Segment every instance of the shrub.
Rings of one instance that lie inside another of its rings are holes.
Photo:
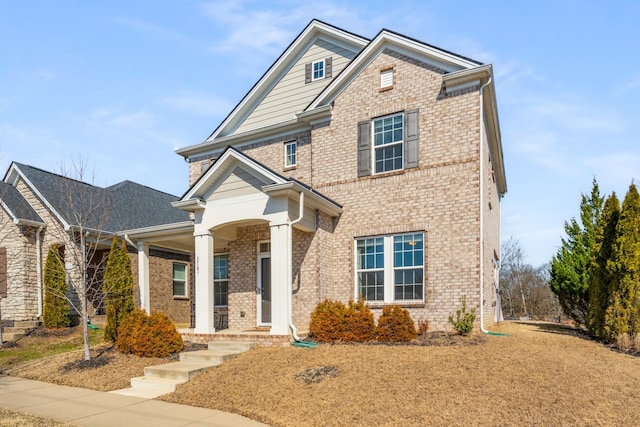
[[[44,273],[44,286],[45,290],[44,294],[43,325],[47,328],[61,328],[70,326],[71,322],[69,314],[69,306],[66,298],[67,288],[66,272],[62,260],[62,255],[61,251],[56,245],[52,245],[49,250],[45,264]]]
[[[453,316],[449,316],[449,321],[453,326],[456,331],[459,335],[467,335],[471,333],[473,329],[476,316],[475,313],[475,308],[468,312],[467,313],[466,306],[466,295],[461,298],[461,308],[456,311],[456,317],[454,321]]]
[[[128,315],[122,322],[118,330],[118,337],[116,343],[116,347],[118,351],[143,357],[166,357],[183,349],[183,342],[173,323],[166,314],[159,312],[154,312],[149,316],[142,310],[137,309]]]
[[[118,327],[126,316],[135,308],[133,301],[133,276],[131,270],[131,263],[128,254],[125,241],[119,248],[116,238],[114,236],[107,261],[103,281],[102,290],[106,297],[106,307],[107,321],[104,333],[105,340],[116,342]]]
[[[427,335],[429,323],[428,320],[424,319],[419,322],[417,330],[417,334],[421,336],[425,336]]]
[[[309,328],[309,333],[317,342],[331,342],[341,340],[345,330],[345,316],[346,308],[344,304],[338,301],[325,300],[324,302],[319,303],[311,314],[311,320]]]
[[[377,337],[377,341],[394,342],[408,342],[416,339],[416,330],[415,325],[408,311],[397,305],[385,306],[378,322]]]
[[[346,310],[344,319],[345,325],[344,331],[341,338],[342,341],[355,342],[364,342],[374,340],[376,336],[376,328],[373,314],[364,300],[361,298],[356,302],[350,300]]]

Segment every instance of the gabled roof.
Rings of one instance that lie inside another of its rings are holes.
[[[341,205],[297,180],[284,177],[233,147],[228,147],[183,196],[180,200],[172,203],[175,207],[189,211],[204,209],[205,204],[203,197],[224,175],[238,165],[251,171],[252,175],[259,176],[264,184],[261,190],[267,194],[275,194],[289,191],[304,192],[307,198],[305,204],[321,210],[333,216],[338,216],[342,211]]]
[[[4,183],[13,187],[20,178],[61,223],[67,229],[82,226],[91,229],[112,232],[130,228],[138,228],[188,220],[188,214],[172,207],[171,202],[179,198],[142,185],[127,181],[105,188],[100,187],[24,164],[13,162],[5,175]]]
[[[14,223],[18,224],[33,225],[41,226],[45,225],[44,221],[31,206],[18,190],[12,186],[4,182],[0,182],[0,204],[11,217]]]

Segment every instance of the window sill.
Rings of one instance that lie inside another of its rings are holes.
[[[173,298],[175,300],[189,300],[189,297],[187,296],[178,296],[174,295]]]
[[[386,92],[392,90],[394,88],[392,84],[391,86],[387,86],[379,89],[379,92]]]
[[[387,177],[405,174],[406,170],[407,169],[398,169],[400,170],[396,170],[388,172],[383,172],[375,174],[370,175],[371,180],[372,179],[385,178]]]
[[[283,172],[287,172],[290,171],[295,170],[297,169],[297,165],[292,165],[294,166],[289,166],[284,168],[283,171]]]
[[[426,307],[426,303],[423,301],[411,301],[407,302],[367,302],[368,306],[372,309],[381,309],[386,306],[397,305],[403,308],[422,308]]]

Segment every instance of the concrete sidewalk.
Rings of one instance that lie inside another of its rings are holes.
[[[151,426],[156,427],[183,426],[252,427],[266,425],[241,416],[220,411],[140,398],[59,385],[13,377],[0,375],[0,407],[51,419],[68,422],[80,426],[100,427],[105,426]]]

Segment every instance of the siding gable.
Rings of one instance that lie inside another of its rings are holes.
[[[264,93],[259,101],[242,122],[231,134],[237,134],[293,119],[296,113],[300,113],[319,95],[332,80],[353,58],[357,52],[322,38],[317,38],[290,67],[276,83]],[[310,82],[310,67],[306,64],[325,59],[325,70],[326,78]]]
[[[238,166],[233,168],[226,178],[213,188],[210,194],[206,199],[210,201],[219,200],[255,194],[262,193],[261,187],[266,184],[261,179],[243,169],[242,167]]]

